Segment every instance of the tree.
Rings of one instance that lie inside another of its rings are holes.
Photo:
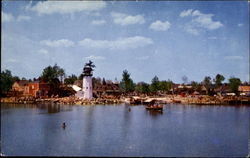
[[[191,80],[191,84],[192,88],[196,90],[198,88],[199,84],[198,82],[192,81]]]
[[[43,69],[43,71],[40,77],[43,80],[49,83],[51,87],[51,93],[54,94],[59,94],[59,88],[60,84],[59,77],[63,75],[64,74],[64,70],[55,64],[52,68],[52,66],[49,66]]]
[[[214,80],[213,78],[214,83],[215,82],[216,87],[220,86],[221,84],[222,86],[222,81],[226,80],[225,79],[225,77],[223,75],[219,74],[217,74]]]
[[[11,89],[12,85],[14,82],[12,75],[10,70],[4,70],[6,71],[2,71],[1,74],[0,84],[1,88],[1,96],[5,93]]]
[[[64,69],[61,69],[61,67],[58,71],[58,76],[60,77],[60,81],[62,84],[64,77],[65,79],[65,73]]]
[[[106,85],[106,82],[105,78],[103,78],[102,83],[102,85]]]
[[[61,79],[63,75],[64,76],[65,74],[64,69],[60,68],[56,63],[53,67],[51,66],[49,66],[44,69],[43,70],[41,77],[41,79],[42,79],[50,83],[53,83],[51,82],[56,80],[54,79],[58,79],[59,81],[59,76]]]
[[[230,88],[232,91],[233,92],[237,95],[238,95],[238,88],[241,83],[241,80],[239,78],[231,77],[229,80],[229,84]]]
[[[166,92],[170,91],[171,87],[172,89],[173,82],[170,80],[166,81],[160,81],[159,84],[159,89],[162,91]]]
[[[73,74],[72,75],[67,77],[67,79],[66,77],[64,81],[65,83],[66,84],[75,84],[73,83],[77,80],[77,76]]]
[[[18,76],[14,76],[13,78],[12,76],[13,82],[20,81],[20,78]]]
[[[120,84],[121,90],[124,92],[130,92],[134,91],[135,87],[135,83],[134,85],[132,78],[131,80],[130,75],[127,70],[124,70],[122,76],[122,80]]]
[[[206,75],[203,81],[203,84],[207,87],[209,87],[211,84],[211,77],[207,76]]]
[[[140,93],[149,93],[150,91],[149,86],[150,85],[144,82],[140,82],[136,84],[135,90]]]
[[[81,73],[78,77],[78,80],[83,80],[84,75],[82,74]]]
[[[203,84],[206,88],[206,93],[208,94],[210,91],[210,87],[212,83],[211,81],[211,77],[207,76],[206,75],[203,81]]]
[[[156,76],[152,79],[150,87],[150,91],[154,93],[158,91],[159,89],[160,91],[160,85],[159,78]]]

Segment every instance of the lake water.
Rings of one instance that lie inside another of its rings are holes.
[[[248,155],[249,130],[250,114],[250,107],[244,106],[237,107],[229,106],[200,106],[190,105],[168,104],[164,105],[163,113],[151,113],[145,110],[144,105],[135,106],[123,105],[97,105],[93,106],[67,105],[23,105],[1,104],[1,152],[8,156],[148,156],[181,157],[186,156],[190,157],[199,156],[221,156],[225,157],[232,156],[240,157]],[[63,122],[66,122],[66,129],[61,126]]]

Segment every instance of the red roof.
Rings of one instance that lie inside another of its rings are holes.
[[[250,86],[239,86],[238,90],[241,92],[250,92]]]

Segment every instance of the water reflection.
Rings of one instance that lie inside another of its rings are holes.
[[[147,110],[147,114],[148,113],[152,116],[158,116],[163,114],[163,111],[151,110]]]
[[[60,112],[60,105],[58,104],[51,104],[49,105],[48,106],[48,113],[56,113]]]
[[[135,106],[124,105],[114,106],[94,106],[58,105],[41,104],[37,105],[1,105],[1,136],[2,150],[5,155],[31,155],[68,156],[146,156],[152,157],[161,156],[179,157],[192,156],[222,156],[226,157],[231,156],[246,156],[247,152],[249,125],[249,107],[215,106],[175,105],[168,104],[164,106],[164,111],[147,111],[143,105]],[[62,126],[62,122],[66,122],[67,127],[63,130]],[[37,114],[44,113],[41,115]]]

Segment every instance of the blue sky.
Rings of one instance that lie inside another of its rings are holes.
[[[67,75],[75,74],[79,76],[85,63],[89,60],[93,61],[96,66],[94,76],[112,80],[116,79],[121,80],[123,70],[127,69],[135,82],[144,81],[149,83],[156,74],[160,80],[170,79],[177,83],[182,83],[182,76],[187,76],[189,81],[202,81],[206,75],[214,78],[216,74],[220,73],[228,79],[232,76],[238,77],[243,81],[249,81],[249,3],[245,1],[215,1],[211,2],[191,1],[143,1],[124,1],[120,2],[110,1],[40,1],[2,1],[2,37],[1,64],[2,70],[9,69],[13,75],[28,78],[39,77],[45,67],[56,64],[65,69]]]

